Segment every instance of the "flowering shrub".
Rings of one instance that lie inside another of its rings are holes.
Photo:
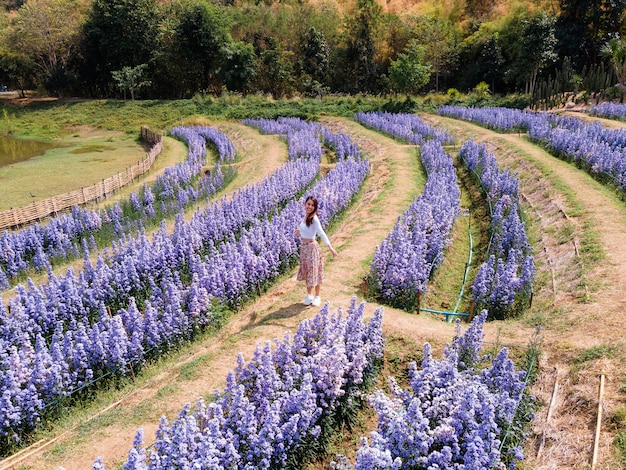
[[[434,140],[438,141],[443,145],[454,144],[454,139],[447,131],[440,128],[431,126],[426,123],[417,115],[411,114],[380,112],[360,112],[355,115],[355,119],[362,124],[366,126],[377,130],[411,144],[421,145],[427,140]]]
[[[251,361],[247,363],[239,356],[236,370],[228,374],[225,391],[216,393],[212,402],[207,405],[200,398],[193,409],[188,403],[171,425],[163,416],[153,447],[148,450],[143,447],[143,431],[139,429],[124,468],[128,470],[187,468],[230,468],[269,469],[298,468],[320,448],[318,443],[333,425],[342,425],[340,417],[349,414],[345,411],[361,402],[360,396],[377,372],[383,355],[382,308],[377,309],[369,323],[363,321],[364,302],[357,306],[355,297],[345,315],[341,308],[331,314],[328,302],[313,319],[302,321],[292,339],[288,333],[282,340],[258,346]]]
[[[97,249],[95,234],[115,240],[127,233],[142,229],[146,223],[175,214],[195,201],[212,196],[226,183],[219,164],[231,161],[235,158],[235,150],[229,138],[215,128],[194,126],[173,128],[171,134],[187,142],[188,148],[188,157],[186,161],[173,167],[166,168],[153,185],[144,187],[139,193],[131,192],[129,199],[104,210],[93,211],[75,206],[70,213],[51,218],[46,225],[37,224],[18,231],[4,231],[0,237],[0,290],[6,289],[28,270],[48,271],[57,260],[68,260],[77,258],[88,249]],[[206,158],[206,141],[213,143],[218,151],[218,162],[210,173],[199,177]]]
[[[374,295],[390,305],[412,311],[418,307],[418,294],[426,290],[426,285],[432,274],[445,258],[443,252],[449,241],[449,237],[454,221],[460,210],[460,193],[452,160],[438,141],[433,140],[422,145],[421,156],[428,178],[423,192],[402,215],[390,233],[376,250],[370,267],[369,284]]]
[[[464,334],[460,335],[460,321],[457,319],[457,334],[452,344],[446,348],[444,358],[438,361],[433,358],[430,345],[425,343],[421,370],[413,362],[410,367],[408,389],[401,388],[393,378],[389,378],[390,396],[381,391],[374,392],[370,400],[378,415],[378,428],[371,433],[370,439],[362,438],[354,466],[345,459],[334,465],[335,469],[373,470],[394,469],[498,469],[515,468],[516,462],[523,459],[522,449],[514,445],[506,445],[507,432],[516,419],[516,410],[521,401],[531,399],[524,395],[524,372],[516,371],[506,348],[502,349],[489,366],[483,368],[480,352],[482,345],[482,328],[487,315],[484,311],[472,323]]]
[[[76,275],[71,268],[65,276],[49,275],[49,281],[38,286],[31,282],[17,286],[15,297],[9,301],[10,314],[0,301],[0,452],[18,440],[22,434],[37,426],[45,411],[81,387],[93,385],[95,380],[115,374],[123,374],[208,326],[216,326],[215,303],[236,307],[255,295],[296,260],[298,248],[293,232],[302,216],[303,198],[296,200],[306,188],[320,200],[320,220],[326,224],[350,203],[369,171],[368,160],[345,159],[341,161],[325,176],[310,186],[318,171],[319,161],[314,157],[287,163],[263,182],[236,192],[229,201],[218,201],[196,214],[189,223],[179,216],[172,234],[162,225],[150,239],[144,233],[122,237],[93,264],[86,253],[83,269]]]
[[[532,285],[534,274],[534,260],[532,254],[532,247],[529,243],[524,224],[520,217],[521,209],[519,203],[519,181],[507,171],[500,172],[495,157],[482,145],[469,140],[463,144],[460,153],[461,159],[480,184],[490,210],[490,241],[487,252],[487,261],[481,265],[472,287],[473,297],[478,308],[486,308],[491,316],[501,319],[511,315],[525,308],[532,292]]]

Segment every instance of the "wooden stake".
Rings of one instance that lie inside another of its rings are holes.
[[[418,291],[417,294],[417,300],[416,313],[418,314],[420,313],[421,301],[421,291]]]
[[[604,374],[600,374],[600,381],[598,401],[598,408],[596,428],[594,444],[593,455],[592,459],[591,470],[594,470],[597,463],[597,457],[599,444],[601,424],[602,418],[602,401],[604,390]]]
[[[545,425],[547,427],[551,419],[552,413],[555,405],[559,387],[558,379],[559,373],[558,369],[555,368],[555,377],[553,391],[547,413]],[[542,433],[539,448],[537,454],[537,460],[539,460],[543,451],[545,445],[546,435],[545,428]]]

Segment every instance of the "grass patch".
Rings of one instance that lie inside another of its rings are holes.
[[[613,443],[617,455],[617,459],[622,465],[626,464],[626,407],[620,407],[614,411],[611,417],[611,422],[616,432]]]
[[[130,410],[131,414],[130,420],[138,426],[150,421],[155,415],[161,413],[162,408],[159,406],[158,402],[151,401],[149,402],[142,402],[135,406]]]
[[[411,361],[420,364],[422,360],[422,351],[423,345],[418,344],[416,341],[410,338],[397,336],[387,336],[385,339],[384,364],[381,376],[384,381],[387,376],[392,376],[396,378],[400,384],[407,385],[408,377],[408,366]],[[379,386],[386,387],[386,382],[380,382]]]
[[[556,236],[557,241],[561,244],[564,244],[572,241],[574,237],[575,230],[575,226],[571,222],[567,222],[560,227]]]
[[[116,130],[126,132],[136,132],[141,125],[147,125],[153,129],[164,131],[187,120],[202,116],[206,119],[237,120],[248,118],[275,118],[281,116],[317,119],[323,114],[350,117],[359,111],[380,110],[387,100],[383,97],[365,96],[328,96],[323,99],[309,98],[275,100],[262,96],[249,96],[245,98],[234,95],[225,94],[219,97],[207,95],[199,95],[187,100],[145,100],[141,101],[97,100],[88,100],[77,102],[49,101],[43,102],[34,102],[25,106],[18,106],[5,102],[2,106],[3,118],[0,122],[0,133],[6,133],[38,139],[52,139],[66,134],[71,135],[76,133],[76,127],[87,124],[101,130]]]
[[[137,136],[120,134],[115,142],[105,144],[103,136],[96,139],[86,137],[90,142],[83,140],[62,141],[66,145],[48,150],[40,156],[0,168],[0,179],[2,183],[0,194],[0,210],[7,210],[13,207],[25,206],[44,199],[73,190],[92,185],[112,176],[141,160],[145,155],[145,150]]]
[[[178,375],[179,380],[187,381],[197,379],[201,374],[202,366],[207,364],[211,358],[209,355],[204,355],[184,364],[180,369],[179,376]]]
[[[570,367],[570,373],[575,376],[588,365],[588,363],[597,361],[603,359],[613,359],[621,353],[621,347],[613,344],[601,344],[584,350],[575,357],[574,358]]]
[[[159,389],[156,394],[156,398],[160,399],[165,398],[174,393],[179,389],[179,387],[177,383],[171,383],[159,388]]]
[[[604,358],[613,358],[619,353],[620,349],[617,345],[603,344],[584,350],[577,358],[573,359],[575,364],[581,364],[586,362],[593,361]]]
[[[109,150],[113,150],[115,147],[110,146],[91,144],[93,145],[88,145],[73,149],[68,152],[74,154],[97,153],[102,152]]]
[[[471,227],[469,223],[469,214],[457,217],[451,235],[453,244],[446,249],[444,261],[434,274],[429,283],[429,288],[422,297],[421,307],[448,312],[468,313],[472,302],[470,290],[470,284],[466,283],[465,272],[469,260]]]
[[[593,263],[600,261],[606,258],[606,254],[603,249],[600,243],[600,234],[596,229],[596,225],[593,221],[586,220],[584,223],[584,233],[581,242],[580,251],[586,262]]]

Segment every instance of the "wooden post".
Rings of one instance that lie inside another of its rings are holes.
[[[417,300],[416,313],[418,314],[420,313],[421,299],[421,291],[418,291],[417,296]]]
[[[599,445],[601,424],[602,418],[602,402],[604,390],[604,374],[600,374],[600,382],[598,398],[598,407],[596,427],[592,460],[591,470],[595,469],[597,462],[597,457]]]
[[[472,303],[470,307],[469,318],[469,322],[471,322],[473,320],[475,309],[476,302],[474,301],[472,301]]]

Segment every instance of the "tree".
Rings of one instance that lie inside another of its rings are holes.
[[[560,12],[555,27],[555,34],[558,40],[557,51],[560,57],[570,57],[575,68],[581,70],[585,65],[589,66],[596,63],[601,48],[608,38],[623,31],[623,20],[626,9],[626,0],[560,0],[559,10]]]
[[[499,80],[503,70],[504,59],[499,42],[499,36],[498,32],[494,32],[482,49],[480,57],[485,77],[491,77],[491,88],[494,93],[495,91],[496,78]]]
[[[323,32],[311,27],[303,37],[301,44],[300,59],[298,63],[300,74],[301,87],[309,96],[322,96],[328,88],[326,84],[328,83],[328,73],[330,62],[330,52],[329,47],[325,39]]]
[[[245,94],[250,90],[251,83],[257,72],[256,56],[252,45],[242,42],[232,42],[227,44],[223,48],[221,66],[219,73],[228,90],[237,91]]]
[[[353,91],[371,92],[376,90],[378,77],[377,66],[374,59],[376,51],[374,38],[376,29],[382,13],[382,7],[374,0],[357,0],[357,11],[355,15],[347,19],[348,42],[346,55],[349,77],[354,86]]]
[[[226,45],[232,41],[229,31],[230,26],[223,9],[205,1],[201,0],[197,2],[188,2],[184,7],[178,23],[175,28],[175,37],[179,60],[184,61],[185,65],[184,79],[191,90],[198,91],[211,91],[216,93],[220,91],[219,82],[217,74],[222,58],[222,53]]]
[[[65,89],[68,85],[68,64],[76,56],[78,49],[80,28],[84,19],[84,10],[82,2],[75,0],[30,0],[19,9],[6,35],[7,41],[11,44],[13,49],[27,56],[40,72],[41,82],[49,91],[62,97]]]
[[[389,76],[394,92],[406,93],[407,99],[411,93],[416,93],[425,85],[429,82],[431,66],[423,64],[424,56],[424,48],[415,41],[410,41],[402,53],[398,54],[398,58],[390,63]]]
[[[92,95],[107,96],[115,90],[111,73],[126,66],[133,67],[142,64],[150,63],[151,57],[157,43],[157,27],[159,19],[156,0],[93,0],[84,26],[83,53],[84,61],[81,68],[81,80],[90,85]]]
[[[275,100],[290,93],[292,89],[292,79],[293,69],[291,57],[291,53],[283,50],[276,42],[272,41],[271,47],[263,52],[260,57],[260,67],[262,79],[261,83],[263,89],[270,92]]]
[[[434,86],[435,90],[439,92],[439,85],[440,77],[446,77],[451,75],[458,65],[459,53],[459,46],[458,33],[451,22],[432,16],[421,16],[417,18],[415,27],[416,33],[416,40],[425,47],[425,61],[431,64],[435,81]]]
[[[330,52],[323,33],[312,27],[307,31],[302,41],[301,62],[302,72],[308,75],[313,80],[323,83],[325,82],[329,64],[329,58]]]
[[[134,102],[135,96],[135,92],[141,88],[148,86],[152,83],[147,80],[143,80],[143,74],[147,68],[147,64],[142,64],[135,67],[124,66],[121,70],[112,72],[112,77],[119,88],[123,91],[124,99],[126,99],[126,91],[130,92],[131,98]]]
[[[507,53],[510,58],[508,68],[505,72],[505,81],[525,86],[525,92],[531,94],[533,93],[539,72],[556,61],[558,57],[556,52],[555,17],[540,12],[530,17],[524,16],[520,17],[518,22],[506,31],[509,40]]]
[[[555,18],[547,15],[544,13],[539,13],[530,20],[527,25],[522,43],[524,54],[530,64],[530,72],[528,81],[527,92],[532,95],[539,71],[555,62],[558,57],[555,50],[557,43],[555,35]]]
[[[29,57],[23,54],[8,51],[4,51],[0,53],[0,83],[14,89],[19,90],[20,97],[24,98],[26,89],[33,86],[34,82],[36,67]]]

